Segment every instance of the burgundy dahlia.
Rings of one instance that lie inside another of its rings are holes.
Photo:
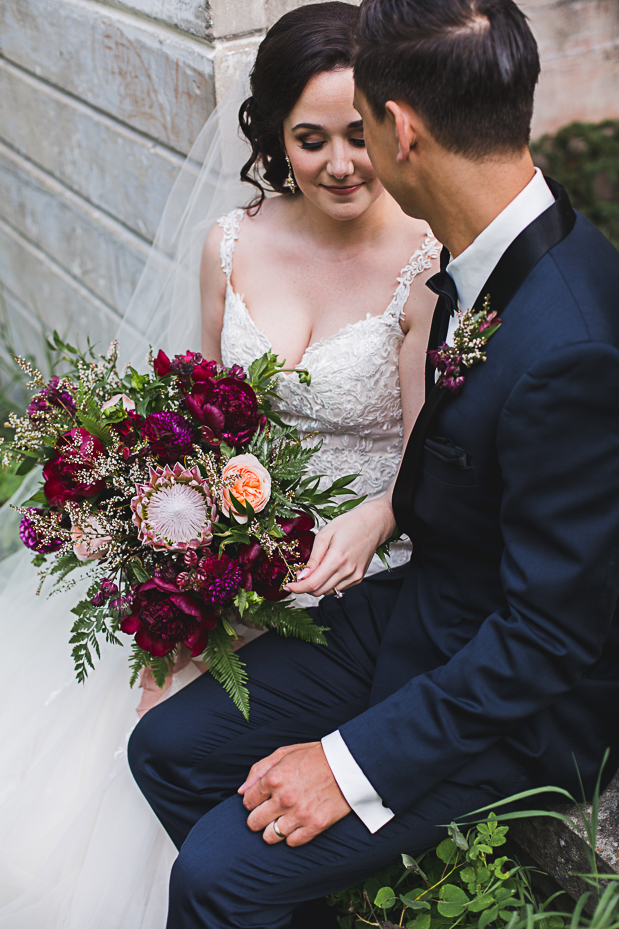
[[[59,506],[68,501],[78,501],[101,492],[105,487],[105,481],[92,473],[92,478],[85,480],[90,472],[95,472],[99,458],[104,454],[105,450],[100,439],[90,434],[86,429],[80,427],[71,430],[58,440],[55,453],[48,461],[42,471],[45,480],[44,492],[48,501],[55,506]]]
[[[50,380],[47,386],[32,398],[27,408],[28,415],[32,415],[40,412],[44,412],[48,410],[52,407],[63,409],[72,414],[76,409],[76,405],[71,394],[67,391],[58,389],[59,379],[57,376],[53,376]]]
[[[219,605],[231,603],[240,587],[242,574],[239,563],[225,554],[218,555],[209,555],[199,560],[199,571],[207,577],[200,585],[200,592],[206,601]]]
[[[64,540],[60,538],[54,539],[53,538],[43,539],[40,530],[36,529],[28,513],[36,513],[42,515],[46,512],[39,508],[28,508],[20,521],[19,534],[21,540],[25,546],[39,553],[45,554],[57,551],[62,547]]]
[[[267,554],[256,541],[239,547],[239,558],[242,574],[242,585],[245,589],[254,591],[267,600],[274,601],[284,599],[288,594],[280,589],[287,575],[287,567],[280,555],[276,553],[270,560]],[[304,513],[295,518],[277,521],[285,534],[285,542],[297,542],[295,554],[289,559],[295,563],[305,563],[309,558],[314,541],[313,520]]]
[[[194,432],[190,424],[181,414],[170,411],[162,411],[153,413],[146,417],[142,426],[142,436],[148,440],[151,450],[158,456],[167,461],[175,461],[190,453],[194,438]]]
[[[190,649],[192,656],[200,655],[208,643],[208,632],[216,627],[216,617],[212,608],[184,592],[173,593],[166,589],[161,589],[156,579],[141,584],[136,590],[133,602],[132,612],[121,621],[121,629],[126,633],[134,635],[136,644],[155,657],[161,657],[171,652],[177,645],[182,643]]]

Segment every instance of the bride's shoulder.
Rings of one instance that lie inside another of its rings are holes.
[[[426,252],[431,259],[437,257],[441,249],[441,245],[434,235],[428,223],[424,220],[415,218],[402,214],[402,231],[406,238],[409,244],[409,250],[411,258],[415,257],[417,252],[422,253]]]

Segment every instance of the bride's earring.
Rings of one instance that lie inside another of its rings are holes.
[[[288,187],[292,194],[296,193],[297,186],[292,167],[289,157],[286,152],[285,157],[288,168],[288,175],[285,182],[285,186]]]

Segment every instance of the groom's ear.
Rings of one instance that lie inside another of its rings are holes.
[[[418,136],[418,116],[412,108],[406,104],[388,100],[385,105],[386,117],[392,124],[398,148],[397,160],[402,163],[409,158],[411,151],[416,147]]]

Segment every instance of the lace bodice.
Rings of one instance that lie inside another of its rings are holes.
[[[318,433],[310,442],[322,442],[322,446],[309,462],[310,473],[327,475],[331,480],[348,473],[360,473],[352,486],[357,493],[373,498],[383,493],[395,478],[401,457],[403,429],[398,368],[398,358],[404,335],[399,322],[416,275],[430,267],[439,254],[438,242],[429,229],[422,247],[416,251],[401,273],[391,303],[381,315],[372,315],[343,327],[336,334],[309,345],[297,367],[307,369],[311,375],[311,386],[301,383],[296,373],[281,374],[277,391],[281,399],[277,407],[284,420],[297,426],[302,434]],[[218,220],[223,232],[220,250],[222,268],[227,279],[221,346],[223,364],[230,366],[236,363],[245,367],[272,347],[268,338],[254,323],[242,296],[234,292],[231,284],[232,258],[244,210],[236,210]]]

